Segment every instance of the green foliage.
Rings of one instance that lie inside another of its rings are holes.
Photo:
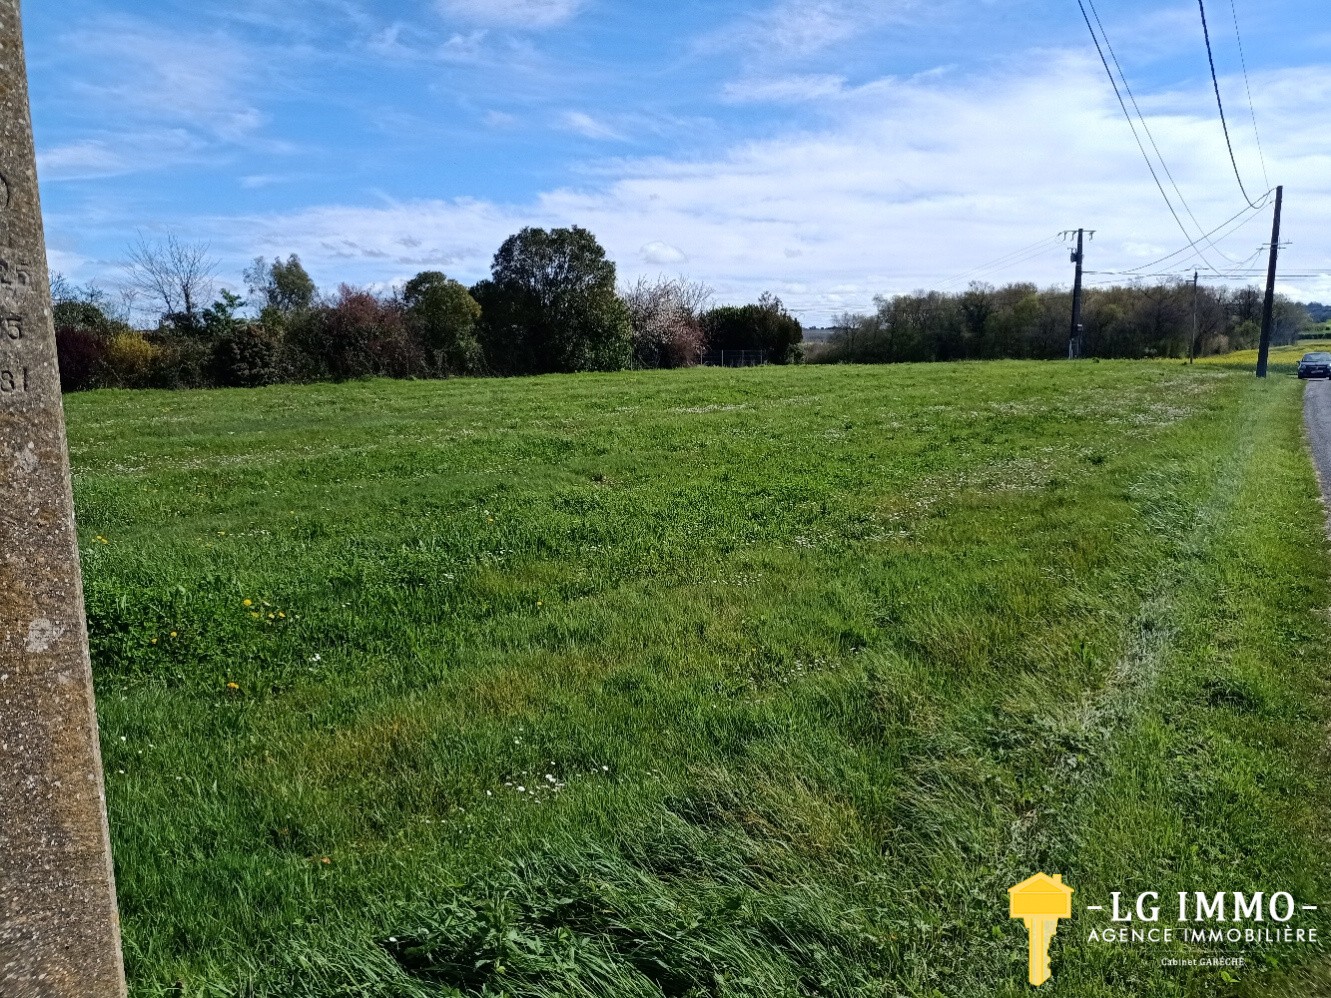
[[[1065,289],[1040,289],[1026,282],[997,287],[976,283],[962,293],[922,292],[879,299],[872,315],[843,315],[830,342],[813,356],[813,360],[881,363],[991,359],[1053,359],[1067,357],[1072,295]],[[1083,304],[1083,356],[1110,358],[1187,357],[1196,326],[1195,354],[1217,354],[1253,346],[1260,331],[1262,295],[1256,288],[1229,289],[1200,286],[1195,301],[1192,283],[1087,287]],[[1307,325],[1306,310],[1282,297],[1277,299],[1275,344],[1292,343]]]
[[[106,292],[94,284],[76,286],[61,275],[52,276],[50,289],[53,309],[52,318],[56,330],[78,330],[105,337],[117,332],[123,332],[129,328],[123,316],[117,314]]]
[[[1034,870],[1060,871],[1077,890],[1078,913],[1054,941],[1055,993],[1087,998],[1175,998],[1212,993],[1208,968],[1160,969],[1155,947],[1087,945],[1094,905],[1112,890],[1289,889],[1315,905],[1331,888],[1324,831],[1331,802],[1325,747],[1329,587],[1322,510],[1301,437],[1299,384],[1209,363],[983,364],[653,372],[500,381],[372,382],[185,394],[108,392],[69,397],[67,411],[117,879],[134,998],[241,995],[257,998],[438,998],[443,995],[1025,996],[1025,931],[1007,916],[1005,889]],[[1276,946],[1262,952],[1286,969],[1309,951]],[[1254,988],[1264,980],[1265,961],[1237,972]]]
[[[278,383],[282,378],[281,347],[262,326],[252,323],[241,323],[238,327],[216,339],[211,353],[209,374],[216,384],[227,387],[256,387]]]
[[[701,321],[708,350],[757,350],[765,352],[770,363],[783,364],[798,362],[802,357],[800,346],[803,336],[802,328],[798,320],[788,313],[779,298],[765,293],[757,304],[717,307],[703,314]]]
[[[256,258],[244,276],[254,304],[261,312],[269,310],[283,316],[307,310],[314,306],[318,294],[316,285],[303,266],[296,254],[291,254],[285,262],[278,258],[269,263],[262,257]]]
[[[547,230],[528,227],[506,240],[494,257],[491,278],[476,285],[471,293],[482,309],[479,332],[489,368],[497,373],[510,374],[617,370],[630,365],[633,332],[626,307],[615,292],[616,269],[590,231],[576,227]]]
[[[381,298],[366,290],[342,285],[336,299],[321,307],[293,315],[287,331],[287,342],[300,358],[296,362],[304,377],[314,380],[342,380],[372,376],[409,377],[424,375],[427,367],[423,345],[413,338],[407,325],[404,306],[400,301]]]
[[[481,316],[481,308],[463,285],[435,270],[419,273],[407,283],[403,295],[409,322],[416,333],[436,359],[437,371],[443,375],[477,373],[482,361],[480,344],[476,336],[476,324]]]
[[[223,290],[218,300],[202,312],[200,333],[206,338],[214,341],[233,336],[246,326],[247,322],[236,314],[245,304],[244,299],[230,291]]]

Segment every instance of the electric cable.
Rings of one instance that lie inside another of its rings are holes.
[[[1041,255],[1057,240],[1058,236],[1051,236],[1031,245],[1011,252],[986,263],[939,282],[939,289],[966,281],[978,279],[990,273],[1012,267],[1036,258]]]
[[[1244,216],[1249,216],[1224,235],[1227,237],[1246,225],[1258,216],[1257,212],[1264,206],[1270,195],[1269,191],[1264,194],[1262,203],[1256,211],[1251,208],[1245,207],[1212,230],[1207,235],[1208,239]],[[1194,243],[1190,242],[1189,245],[1159,258],[1134,268],[1126,268],[1126,273],[1153,267],[1196,248]]]
[[[1199,7],[1212,80],[1223,131],[1232,166],[1241,191],[1245,199],[1251,207],[1256,208],[1248,194],[1241,178],[1231,140],[1220,92],[1215,66],[1204,4],[1204,0],[1198,0]]]
[[[1212,271],[1219,273],[1199,249],[1179,217],[1138,134],[1137,130],[1112,71],[1106,58],[1098,36],[1088,14],[1083,0],[1077,0],[1078,4],[1099,56],[1124,115],[1127,119],[1135,141],[1147,165],[1153,179],[1173,218],[1190,245]]]
[[[1087,0],[1099,31],[1112,60],[1118,76],[1156,156],[1171,184],[1180,202],[1200,233],[1203,227],[1187,201],[1162,154],[1146,119],[1128,82],[1125,74],[1093,0]],[[1216,252],[1227,260],[1233,261],[1205,236],[1200,237]]]
[[[1238,21],[1236,7],[1236,0],[1230,0],[1238,48],[1245,84],[1245,90],[1253,126],[1256,143],[1265,183],[1270,187],[1270,181],[1259,132],[1246,64],[1246,57]]]

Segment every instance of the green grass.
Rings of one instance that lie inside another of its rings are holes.
[[[399,998],[456,994],[617,996],[1026,995],[1024,930],[1006,916],[1006,888],[1038,869],[1063,873],[1082,905],[1113,890],[1290,890],[1310,904],[1328,899],[1328,581],[1321,506],[1301,438],[1299,383],[1205,363],[997,364],[721,370],[425,383],[382,382],[198,393],[97,392],[66,400],[118,881],[133,995]],[[1052,994],[1094,998],[1225,993],[1217,971],[1161,970],[1158,951],[1085,944],[1092,917],[1082,910],[1055,938]],[[1259,994],[1307,961],[1303,950],[1272,949],[1235,977]]]

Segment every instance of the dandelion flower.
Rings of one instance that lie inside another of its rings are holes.
[[[151,639],[151,644],[155,645],[156,644],[158,643],[158,638],[155,637]]]
[[[262,615],[257,611],[251,611],[251,617],[255,619],[260,619]]]
[[[174,631],[173,631],[171,632],[170,633],[170,638],[174,638],[178,637],[178,632]]]
[[[246,607],[251,607],[253,604],[253,600],[247,598],[242,601],[242,605]]]

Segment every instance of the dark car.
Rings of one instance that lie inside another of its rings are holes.
[[[1331,379],[1331,353],[1325,352],[1313,352],[1305,354],[1298,364],[1297,372],[1300,379],[1313,378],[1326,378]]]

